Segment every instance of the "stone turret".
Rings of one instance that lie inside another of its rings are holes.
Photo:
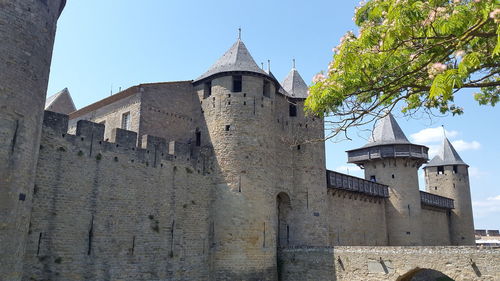
[[[214,177],[216,186],[213,204],[213,220],[210,232],[214,280],[276,280],[276,233],[274,223],[276,198],[273,181],[273,177],[276,173],[276,159],[270,156],[269,149],[273,147],[274,138],[270,135],[268,123],[273,119],[273,103],[277,91],[280,87],[278,82],[255,63],[244,43],[239,38],[226,53],[206,72],[193,82],[201,103],[207,131],[200,134],[209,136],[207,142],[213,146],[216,169]]]
[[[365,179],[375,181],[389,186],[389,200],[386,211],[388,241],[390,245],[422,245],[421,220],[421,204],[418,181],[418,168],[428,160],[428,147],[410,143],[392,115],[390,113],[378,121],[368,144],[360,148],[348,151],[348,162],[356,164],[365,169]]]
[[[0,164],[0,254],[0,275],[3,280],[21,280],[22,261],[26,245],[26,237],[29,226],[35,170],[37,162],[45,100],[57,19],[65,5],[66,0],[58,0],[46,1],[34,0],[36,1],[1,1],[0,6]]]
[[[452,245],[475,245],[473,217],[469,179],[468,172],[468,166],[461,158],[447,138],[444,138],[442,145],[438,154],[424,167],[427,192],[450,198],[454,200],[454,209],[451,210],[450,219],[450,236]]]

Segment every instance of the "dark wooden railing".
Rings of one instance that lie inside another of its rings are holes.
[[[389,195],[388,186],[367,180],[360,178],[340,173],[333,171],[327,170],[327,187],[329,188],[345,190],[364,194],[377,197],[382,197],[386,198],[390,196]]]

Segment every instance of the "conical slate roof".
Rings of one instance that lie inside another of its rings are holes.
[[[295,67],[293,67],[285,79],[283,80],[282,85],[284,89],[289,95],[290,97],[297,98],[307,98],[308,94],[308,87],[306,83],[304,81]]]
[[[51,96],[46,99],[45,107],[45,111],[46,110],[52,111],[64,114],[68,114],[74,111],[76,111],[76,108],[70,94],[68,89],[64,87],[64,89],[57,93]]]
[[[257,65],[243,42],[239,38],[226,53],[213,65],[202,75],[193,82],[196,82],[209,77],[215,74],[224,72],[241,71],[252,72],[269,76],[268,74]]]
[[[443,143],[438,153],[426,166],[427,167],[439,166],[452,165],[467,165],[461,158],[448,139],[445,137],[443,141]]]
[[[386,116],[378,120],[376,124],[375,128],[370,138],[369,142],[366,146],[371,146],[389,144],[411,144],[407,138],[395,119],[391,113],[388,113]]]

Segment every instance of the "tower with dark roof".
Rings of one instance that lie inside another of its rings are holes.
[[[386,213],[388,240],[389,245],[422,245],[421,212],[421,204],[418,181],[418,168],[428,160],[428,148],[424,146],[410,143],[393,116],[389,113],[377,122],[368,144],[360,148],[348,151],[348,162],[356,164],[365,170],[365,179],[378,182],[389,186],[389,201],[386,207]]]
[[[445,137],[438,153],[424,168],[425,174],[427,192],[450,198],[454,200],[454,208],[450,213],[450,238],[452,245],[474,245],[475,243],[473,218],[470,188],[468,170],[468,166],[461,158],[449,140]]]
[[[294,68],[281,86],[270,70],[265,71],[257,65],[243,42],[239,39],[207,71],[193,82],[194,88],[200,100],[202,113],[206,128],[200,128],[200,136],[208,136],[201,141],[213,147],[216,168],[214,173],[215,187],[213,209],[212,261],[215,280],[277,280],[277,248],[292,245],[323,245],[327,242],[326,211],[326,206],[324,202],[326,178],[324,151],[324,143],[304,144],[304,140],[323,138],[322,119],[305,116],[303,110],[304,99],[307,95],[307,86]],[[304,216],[308,219],[298,219]]]
[[[255,278],[261,280],[274,280],[276,275],[276,249],[273,242],[275,235],[273,224],[274,198],[274,189],[272,175],[275,175],[276,160],[268,156],[274,140],[270,135],[266,120],[272,120],[272,104],[279,87],[278,81],[263,70],[257,65],[243,42],[239,38],[223,56],[193,83],[201,102],[207,132],[201,132],[202,136],[207,135],[213,148],[216,164],[214,204],[213,208],[213,245],[212,252],[215,280],[238,280]]]

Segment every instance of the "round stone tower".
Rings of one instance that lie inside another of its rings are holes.
[[[6,280],[21,280],[22,263],[25,247],[25,241],[29,225],[35,170],[38,154],[42,120],[52,53],[57,20],[65,5],[66,0],[39,0],[29,1],[14,0],[10,1],[0,1],[0,186],[0,276]]]
[[[427,192],[450,198],[454,200],[454,207],[451,211],[450,216],[450,236],[452,245],[475,245],[473,216],[468,171],[468,166],[460,157],[448,139],[444,138],[440,151],[424,168],[425,174]]]
[[[269,152],[273,147],[275,142],[270,129],[276,92],[279,88],[279,84],[274,77],[258,67],[242,41],[238,40],[207,72],[193,82],[200,99],[206,128],[201,128],[202,143],[213,145],[214,155],[214,170],[215,188],[212,213],[213,222],[209,232],[213,280],[276,280],[276,232],[275,227],[276,199],[274,178],[276,174],[276,159]]]
[[[388,239],[389,245],[399,246],[416,245],[422,245],[421,220],[421,202],[418,181],[418,168],[428,160],[428,147],[410,143],[392,115],[390,113],[382,119],[378,120],[369,143],[361,148],[348,151],[348,162],[357,164],[365,170],[365,179],[375,181],[389,186],[389,201],[386,205],[386,215]]]

